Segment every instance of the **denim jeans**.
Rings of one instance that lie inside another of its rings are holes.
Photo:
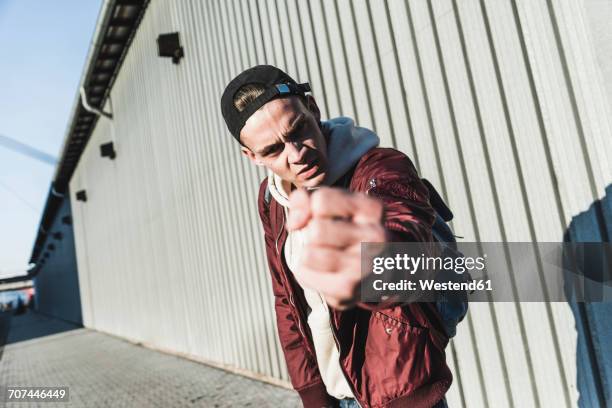
[[[355,399],[343,399],[338,401],[340,402],[339,407],[342,408],[360,408],[360,406]],[[433,408],[448,408],[445,398],[441,400],[432,407]]]

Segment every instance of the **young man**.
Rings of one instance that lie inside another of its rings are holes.
[[[254,164],[267,167],[268,176],[260,185],[258,207],[265,234],[265,243],[272,282],[279,335],[293,387],[297,390],[306,408],[333,407],[408,407],[415,408],[446,407],[444,396],[453,379],[445,360],[445,348],[449,340],[434,303],[401,304],[388,299],[375,304],[359,302],[359,287],[361,280],[361,242],[432,241],[432,226],[435,216],[429,201],[429,193],[410,160],[398,150],[377,147],[380,139],[372,131],[356,126],[351,119],[341,117],[321,122],[319,110],[307,84],[299,84],[278,68],[264,65],[248,69],[232,80],[225,89],[221,102],[222,114],[231,133],[241,145],[242,151]]]

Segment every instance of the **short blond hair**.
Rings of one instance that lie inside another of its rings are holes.
[[[259,84],[246,84],[239,88],[239,89],[234,96],[233,103],[236,109],[241,112],[245,109],[247,105],[253,101],[258,97],[265,92],[265,87]]]

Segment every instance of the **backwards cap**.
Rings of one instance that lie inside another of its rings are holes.
[[[240,141],[240,133],[249,117],[270,100],[291,95],[303,95],[311,90],[309,83],[305,83],[299,84],[283,71],[273,66],[267,65],[258,65],[244,71],[232,80],[226,87],[221,99],[221,108],[224,119],[230,132],[239,143]],[[234,106],[234,98],[239,89],[248,84],[259,85],[265,88],[264,92],[240,111]]]

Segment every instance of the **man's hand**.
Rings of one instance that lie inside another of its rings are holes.
[[[291,194],[289,200],[290,209],[287,224],[288,231],[304,229],[306,240],[299,267],[295,276],[300,284],[317,291],[323,295],[330,306],[339,309],[345,309],[354,305],[358,299],[361,276],[361,242],[385,242],[385,231],[382,223],[383,205],[381,201],[359,193],[351,193],[336,188],[322,187],[310,195],[303,189],[298,189]]]

